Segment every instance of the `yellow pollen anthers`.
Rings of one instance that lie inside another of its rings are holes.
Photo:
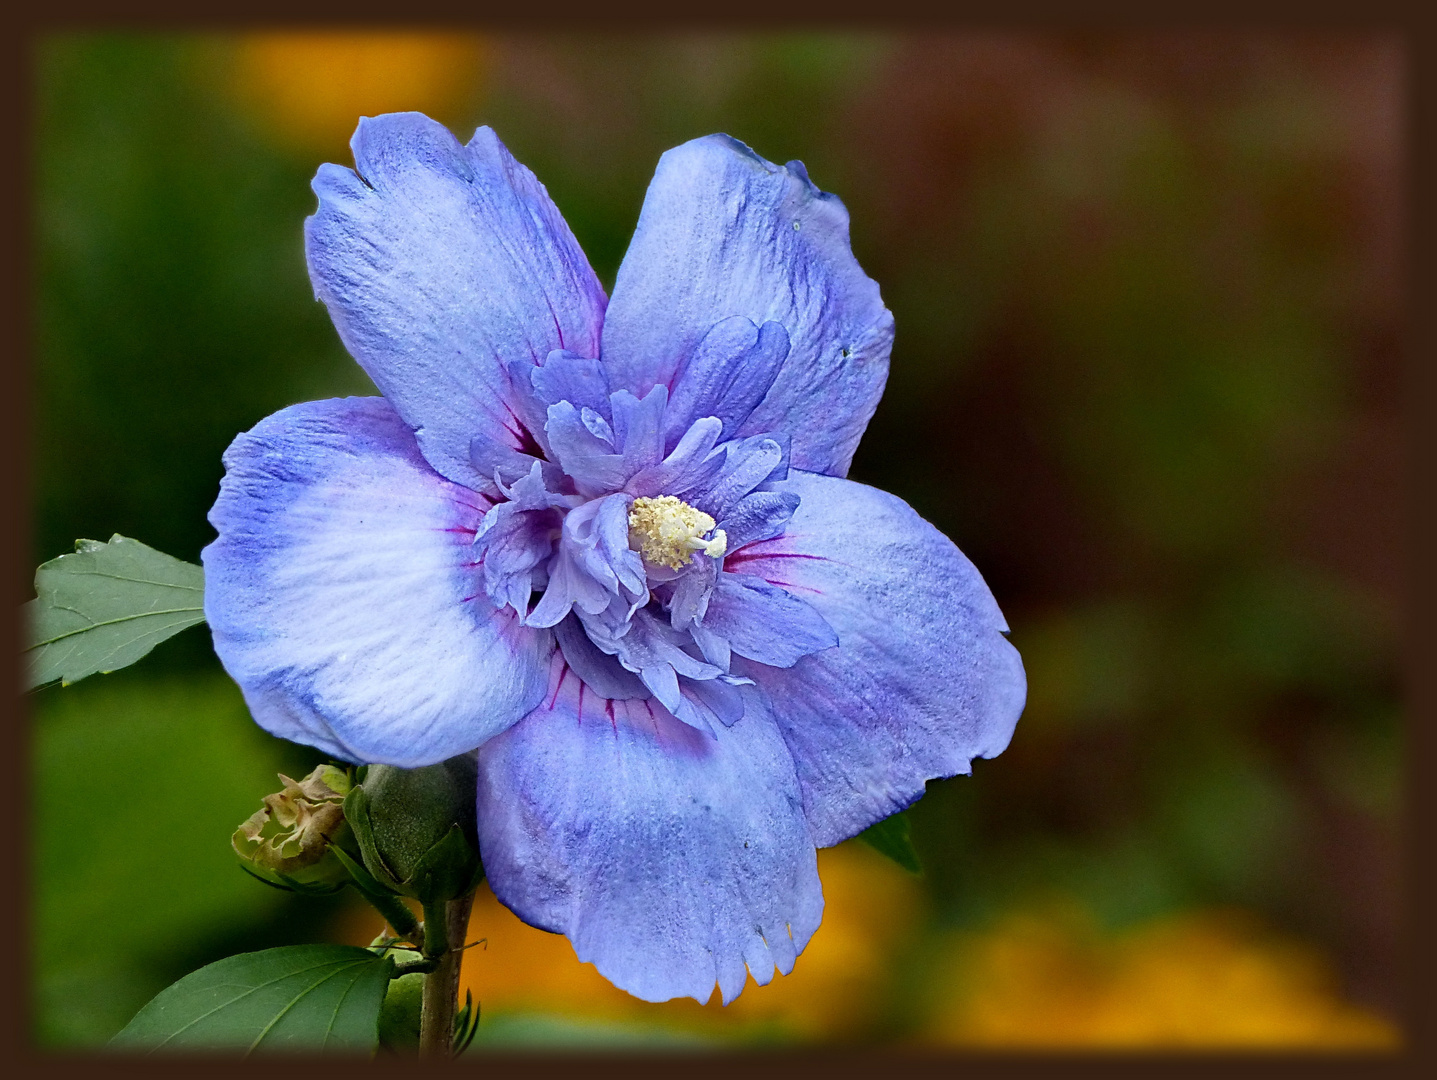
[[[718,529],[708,541],[702,537],[716,526],[713,517],[672,496],[635,498],[629,516],[629,543],[649,563],[678,570],[689,562],[694,552],[699,551],[715,559],[726,552],[726,534]]]

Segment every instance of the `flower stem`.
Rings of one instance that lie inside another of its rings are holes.
[[[427,1057],[447,1057],[451,1055],[464,941],[474,897],[472,892],[443,904],[425,905],[424,956],[437,961],[435,969],[426,975],[423,988],[419,1053]]]
[[[372,907],[384,916],[389,926],[401,937],[417,946],[421,945],[421,928],[417,918],[401,899],[381,886],[363,866],[352,858],[340,846],[332,845],[330,850],[350,874],[354,886]]]
[[[379,911],[396,934],[416,945],[420,944],[420,926],[412,911],[396,896],[361,891],[367,901]]]

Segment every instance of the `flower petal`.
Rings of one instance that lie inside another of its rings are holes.
[[[694,419],[712,416],[722,421],[722,438],[734,438],[775,381],[789,350],[788,336],[780,324],[768,321],[761,328],[740,315],[718,322],[682,362],[670,389],[665,432],[666,448],[675,446]]]
[[[480,128],[464,147],[442,126],[416,112],[361,119],[352,141],[356,169],[322,165],[312,184],[321,204],[306,222],[306,254],[317,297],[324,301],[345,345],[413,430],[428,462],[446,478],[484,491],[492,477],[477,475],[469,460],[470,440],[479,432],[514,448],[525,448],[507,365],[512,360],[536,366],[557,348],[596,356],[606,297],[572,234],[534,175],[515,161],[489,128]]]
[[[588,526],[577,534],[578,558],[581,566],[617,596],[629,602],[635,601],[647,592],[645,574],[641,555],[630,547],[628,517],[632,500],[620,493],[599,500],[592,517],[588,519]]]
[[[539,463],[539,458],[523,453],[481,432],[470,441],[470,461],[477,473],[493,483],[492,487],[485,487],[491,494],[502,485],[508,486],[531,473],[534,465]]]
[[[603,367],[597,359],[585,358],[563,350],[549,354],[542,366],[530,369],[529,377],[538,402],[547,408],[561,401],[568,401],[579,408],[590,408],[607,417],[609,409],[609,388]]]
[[[774,166],[729,136],[712,135],[665,152],[649,188],[633,241],[621,265],[603,329],[602,354],[611,385],[640,395],[659,382],[681,393],[677,377],[710,330],[723,320],[739,315],[758,325],[775,321],[787,332],[791,347],[773,384],[737,434],[790,433],[794,468],[843,476],[885,384],[893,319],[850,251],[847,212],[838,198],[812,186],[800,162]]]
[[[1027,684],[1018,653],[1002,634],[1007,625],[977,570],[949,540],[897,498],[862,484],[794,471],[775,489],[796,494],[802,499],[785,535],[744,547],[725,558],[726,571],[751,574],[803,597],[838,633],[839,647],[804,657],[789,669],[775,669],[735,660],[733,672],[753,678],[768,694],[774,715],[794,756],[809,822],[819,847],[848,838],[920,797],[928,779],[969,773],[973,757],[993,757],[1006,747],[1024,703]]]
[[[717,983],[723,1002],[730,1002],[744,987],[746,966],[760,986],[770,982],[775,969],[787,974],[819,923],[823,903],[816,862],[788,752],[752,687],[742,688],[750,703],[742,719],[708,737],[672,718],[656,701],[609,701],[594,694],[557,662],[549,697],[521,722],[479,750],[478,815],[481,852],[490,883],[501,902],[530,924],[568,936],[580,961],[591,962],[614,984],[643,1000],[658,1001],[688,995],[704,1003]]]
[[[702,619],[705,629],[727,640],[733,653],[772,667],[789,668],[805,656],[833,647],[840,639],[814,606],[785,589],[746,573],[720,573]]]
[[[528,616],[530,600],[537,579],[543,580],[554,548],[551,534],[558,519],[554,510],[517,510],[514,503],[504,503],[489,513],[481,523],[471,555],[482,567],[485,592],[497,608],[510,607],[521,620]]]
[[[732,506],[716,527],[725,530],[728,548],[734,551],[748,544],[773,537],[782,533],[797,507],[800,499],[791,492],[757,491],[746,496]]]
[[[524,620],[525,625],[535,627],[552,627],[565,618],[576,605],[581,609],[596,615],[609,607],[612,598],[603,586],[576,564],[571,550],[561,544],[557,557],[550,561],[548,582],[541,598]]]
[[[594,617],[614,607],[622,620],[648,600],[642,558],[629,547],[627,514],[631,500],[621,493],[586,503],[570,512],[564,520],[558,557],[549,565],[549,580],[542,599],[525,622],[531,626],[554,626],[575,607]]]
[[[272,415],[235,440],[224,456],[227,471],[209,518],[220,536],[204,550],[205,607],[219,657],[241,688],[258,723],[277,735],[314,745],[347,760],[412,767],[431,764],[472,749],[519,718],[543,697],[553,635],[524,628],[485,597],[470,546],[488,501],[438,476],[423,459],[406,424],[382,397],[302,403]]]
[[[645,395],[637,397],[622,389],[611,394],[610,403],[616,447],[622,452],[626,467],[631,475],[643,469],[659,464],[664,455],[663,444],[663,427],[667,403],[667,389],[656,385]]]
[[[592,644],[577,615],[570,615],[555,625],[554,632],[564,660],[584,683],[600,697],[616,699],[646,698],[651,695],[636,675],[623,668],[615,658],[600,651]]]
[[[686,492],[687,498],[717,520],[725,518],[736,509],[742,499],[760,485],[777,481],[787,476],[786,448],[777,438],[755,436],[723,444],[724,462],[706,482],[695,485]]]
[[[668,606],[671,626],[676,630],[687,630],[702,620],[719,574],[720,560],[696,552],[691,559],[690,564],[672,583],[668,596]]]
[[[602,619],[580,617],[593,644],[600,650],[616,657],[623,667],[639,676],[645,686],[665,706],[686,723],[693,719],[693,714],[681,706],[680,676],[693,680],[713,679],[722,673],[717,667],[695,659],[682,649],[688,637],[674,630],[667,621],[656,616],[647,609],[632,611],[629,621],[614,632]],[[703,727],[702,721],[696,721],[697,726]]]
[[[578,491],[589,497],[612,491],[622,486],[632,471],[622,454],[616,454],[611,441],[607,441],[584,422],[584,414],[570,402],[562,401],[548,407],[548,415],[545,429],[552,452],[566,475],[573,480]]]
[[[715,417],[705,417],[693,422],[670,453],[659,463],[643,468],[630,478],[624,489],[631,494],[650,497],[665,494],[682,496],[691,489],[710,484],[726,464],[726,454],[713,452],[722,428],[722,421]]]

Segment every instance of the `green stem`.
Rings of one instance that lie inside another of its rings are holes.
[[[384,916],[389,926],[401,937],[416,945],[420,945],[420,923],[411,910],[394,894],[386,889],[370,875],[364,867],[346,854],[341,847],[334,845],[329,850],[335,855],[351,876],[352,884],[369,903]]]
[[[416,959],[396,963],[391,979],[397,979],[409,974],[417,973],[426,974],[434,970],[438,962],[421,957]]]
[[[411,909],[396,896],[389,894],[373,893],[359,889],[364,898],[383,915],[389,925],[398,936],[418,945],[420,940],[421,925]]]
[[[425,976],[422,998],[421,1030],[419,1052],[422,1057],[451,1057],[464,939],[474,898],[471,892],[447,903],[425,905],[424,956],[437,961],[435,968]]]

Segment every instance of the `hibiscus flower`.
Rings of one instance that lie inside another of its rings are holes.
[[[356,169],[322,165],[313,183],[320,204],[305,230],[309,274],[344,343],[384,396],[310,402],[279,411],[233,441],[211,520],[219,536],[205,551],[206,611],[217,652],[263,728],[346,760],[414,767],[475,753],[480,851],[494,894],[526,922],[568,936],[578,956],[642,999],[736,997],[750,973],[759,985],[790,969],[820,922],[823,903],[814,850],[849,838],[921,797],[927,780],[959,774],[1006,747],[1025,699],[1025,676],[994,598],[969,560],[899,498],[843,478],[885,383],[894,320],[851,253],[844,205],[812,184],[798,161],[776,167],[726,135],[698,139],[663,154],[610,301],[544,188],[485,127],[465,146],[429,118],[413,113],[362,119],[352,142]]]

